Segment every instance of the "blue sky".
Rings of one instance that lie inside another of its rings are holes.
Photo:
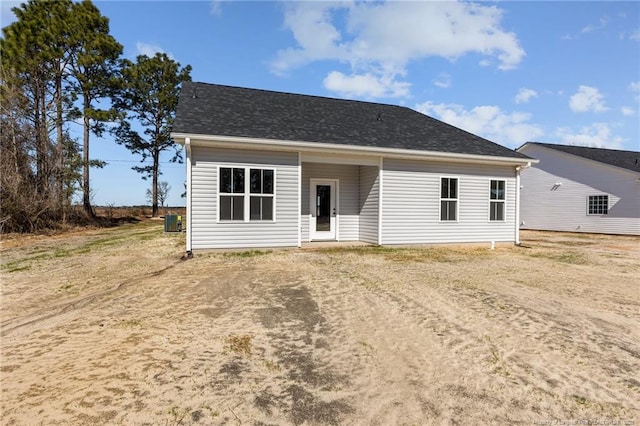
[[[98,8],[110,19],[111,33],[123,46],[127,58],[163,51],[184,65],[191,64],[194,81],[404,105],[514,149],[527,141],[584,145],[640,151],[640,2],[349,2],[340,2],[96,1]],[[130,169],[139,160],[107,136],[92,139],[91,156],[108,161],[107,168],[91,171],[95,205],[144,205],[147,182]],[[184,165],[162,162],[163,179],[172,186],[169,199],[170,205],[185,205],[181,195],[185,178]],[[2,2],[2,27],[14,20],[9,8],[17,3]]]

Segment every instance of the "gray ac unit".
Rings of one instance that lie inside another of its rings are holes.
[[[164,222],[164,232],[182,232],[182,215],[171,214],[169,215],[165,215]]]

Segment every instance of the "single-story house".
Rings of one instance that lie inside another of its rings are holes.
[[[640,235],[640,152],[528,142],[516,150],[539,160],[538,164],[521,172],[521,228],[526,229],[615,234]]]
[[[485,242],[519,242],[519,171],[536,161],[527,156],[432,118],[406,107],[374,103],[190,82],[183,85],[171,138],[186,148],[187,189],[187,251],[199,249],[301,246],[306,241],[359,241],[380,245],[403,244]]]

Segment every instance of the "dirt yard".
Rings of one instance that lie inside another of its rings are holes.
[[[1,250],[1,424],[17,424],[184,424],[330,424],[386,425],[417,424],[640,424],[640,238],[523,232],[523,247],[437,247],[405,249],[368,247],[201,253],[183,262],[184,236],[162,234],[162,222],[147,221],[111,229],[82,231],[49,237],[3,238]]]

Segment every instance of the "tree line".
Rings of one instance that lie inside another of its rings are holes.
[[[162,52],[150,57],[141,54],[134,62],[122,57],[123,47],[109,32],[109,21],[90,0],[75,2],[68,0],[30,0],[13,9],[17,20],[3,29],[0,41],[1,62],[0,68],[0,229],[4,232],[31,232],[77,219],[96,218],[91,204],[90,169],[96,167],[105,167],[106,162],[90,157],[90,138],[110,132],[116,141],[140,157],[141,165],[132,168],[151,180],[152,215],[158,216],[158,178],[160,174],[160,154],[165,151],[173,152],[172,161],[181,161],[181,154],[170,135],[182,82],[190,80],[191,66],[182,66]],[[82,195],[82,211],[72,208],[73,196],[79,191]],[[81,140],[73,136],[70,129],[73,125],[82,127]]]

